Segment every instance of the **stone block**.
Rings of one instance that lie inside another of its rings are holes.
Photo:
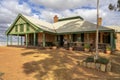
[[[87,64],[88,69],[89,68],[91,68],[91,63],[89,61]]]
[[[95,69],[96,67],[95,63],[93,63],[95,62],[91,63],[91,68]]]
[[[108,63],[106,69],[107,72],[111,72],[111,63]]]
[[[95,66],[97,70],[100,70],[100,64],[98,63],[96,63]]]
[[[83,65],[85,68],[87,65],[87,64],[84,60]]]
[[[101,64],[100,69],[101,71],[105,72],[106,70],[106,65],[105,64]]]
[[[80,66],[83,66],[83,60],[80,60],[79,62]]]

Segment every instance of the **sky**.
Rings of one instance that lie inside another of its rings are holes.
[[[93,23],[96,23],[96,6],[97,0],[0,0],[0,33],[4,34],[4,31],[12,24],[16,17],[19,13],[26,15],[35,17],[48,22],[53,22],[53,18],[55,14],[56,15],[60,18],[75,16],[80,16],[84,18],[84,19]],[[102,17],[102,23],[104,26],[119,25],[120,25],[120,12],[110,11],[108,8],[108,6],[110,3],[115,4],[117,3],[117,0],[100,0],[100,6],[99,4],[100,11],[99,9],[100,17]],[[2,36],[1,34],[0,36]]]

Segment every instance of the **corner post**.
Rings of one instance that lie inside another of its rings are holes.
[[[19,34],[17,35],[18,39],[18,46],[19,44]]]
[[[7,34],[7,45],[8,47],[8,42],[9,38]]]
[[[113,36],[113,32],[111,32],[110,35],[110,43],[112,51],[114,51],[114,43]]]
[[[12,45],[12,35],[10,35],[10,45]]]

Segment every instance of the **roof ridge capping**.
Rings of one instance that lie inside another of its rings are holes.
[[[73,17],[69,17],[58,19],[58,21],[62,21],[75,19],[85,20],[80,16],[71,16]]]

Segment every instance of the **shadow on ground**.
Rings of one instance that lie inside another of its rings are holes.
[[[81,52],[72,52],[65,50],[37,50],[38,52],[38,54],[44,53],[45,54],[49,54],[50,56],[49,58],[45,58],[44,60],[33,61],[29,62],[23,64],[24,73],[27,74],[37,73],[33,76],[38,80],[107,80],[105,79],[110,80],[117,80],[116,76],[111,76],[111,75],[107,73],[101,72],[98,71],[85,68],[82,67],[77,64],[77,61],[81,60],[82,59],[83,59],[89,55],[87,55]],[[115,60],[113,61],[115,62],[111,64],[118,65],[113,68],[117,68],[115,69],[113,69],[113,74],[120,74],[120,56],[119,57],[114,55]],[[27,52],[29,53],[22,53],[23,57],[25,55],[32,54],[32,52]],[[118,69],[119,67],[119,70],[116,70]],[[120,80],[120,77],[119,78]]]

